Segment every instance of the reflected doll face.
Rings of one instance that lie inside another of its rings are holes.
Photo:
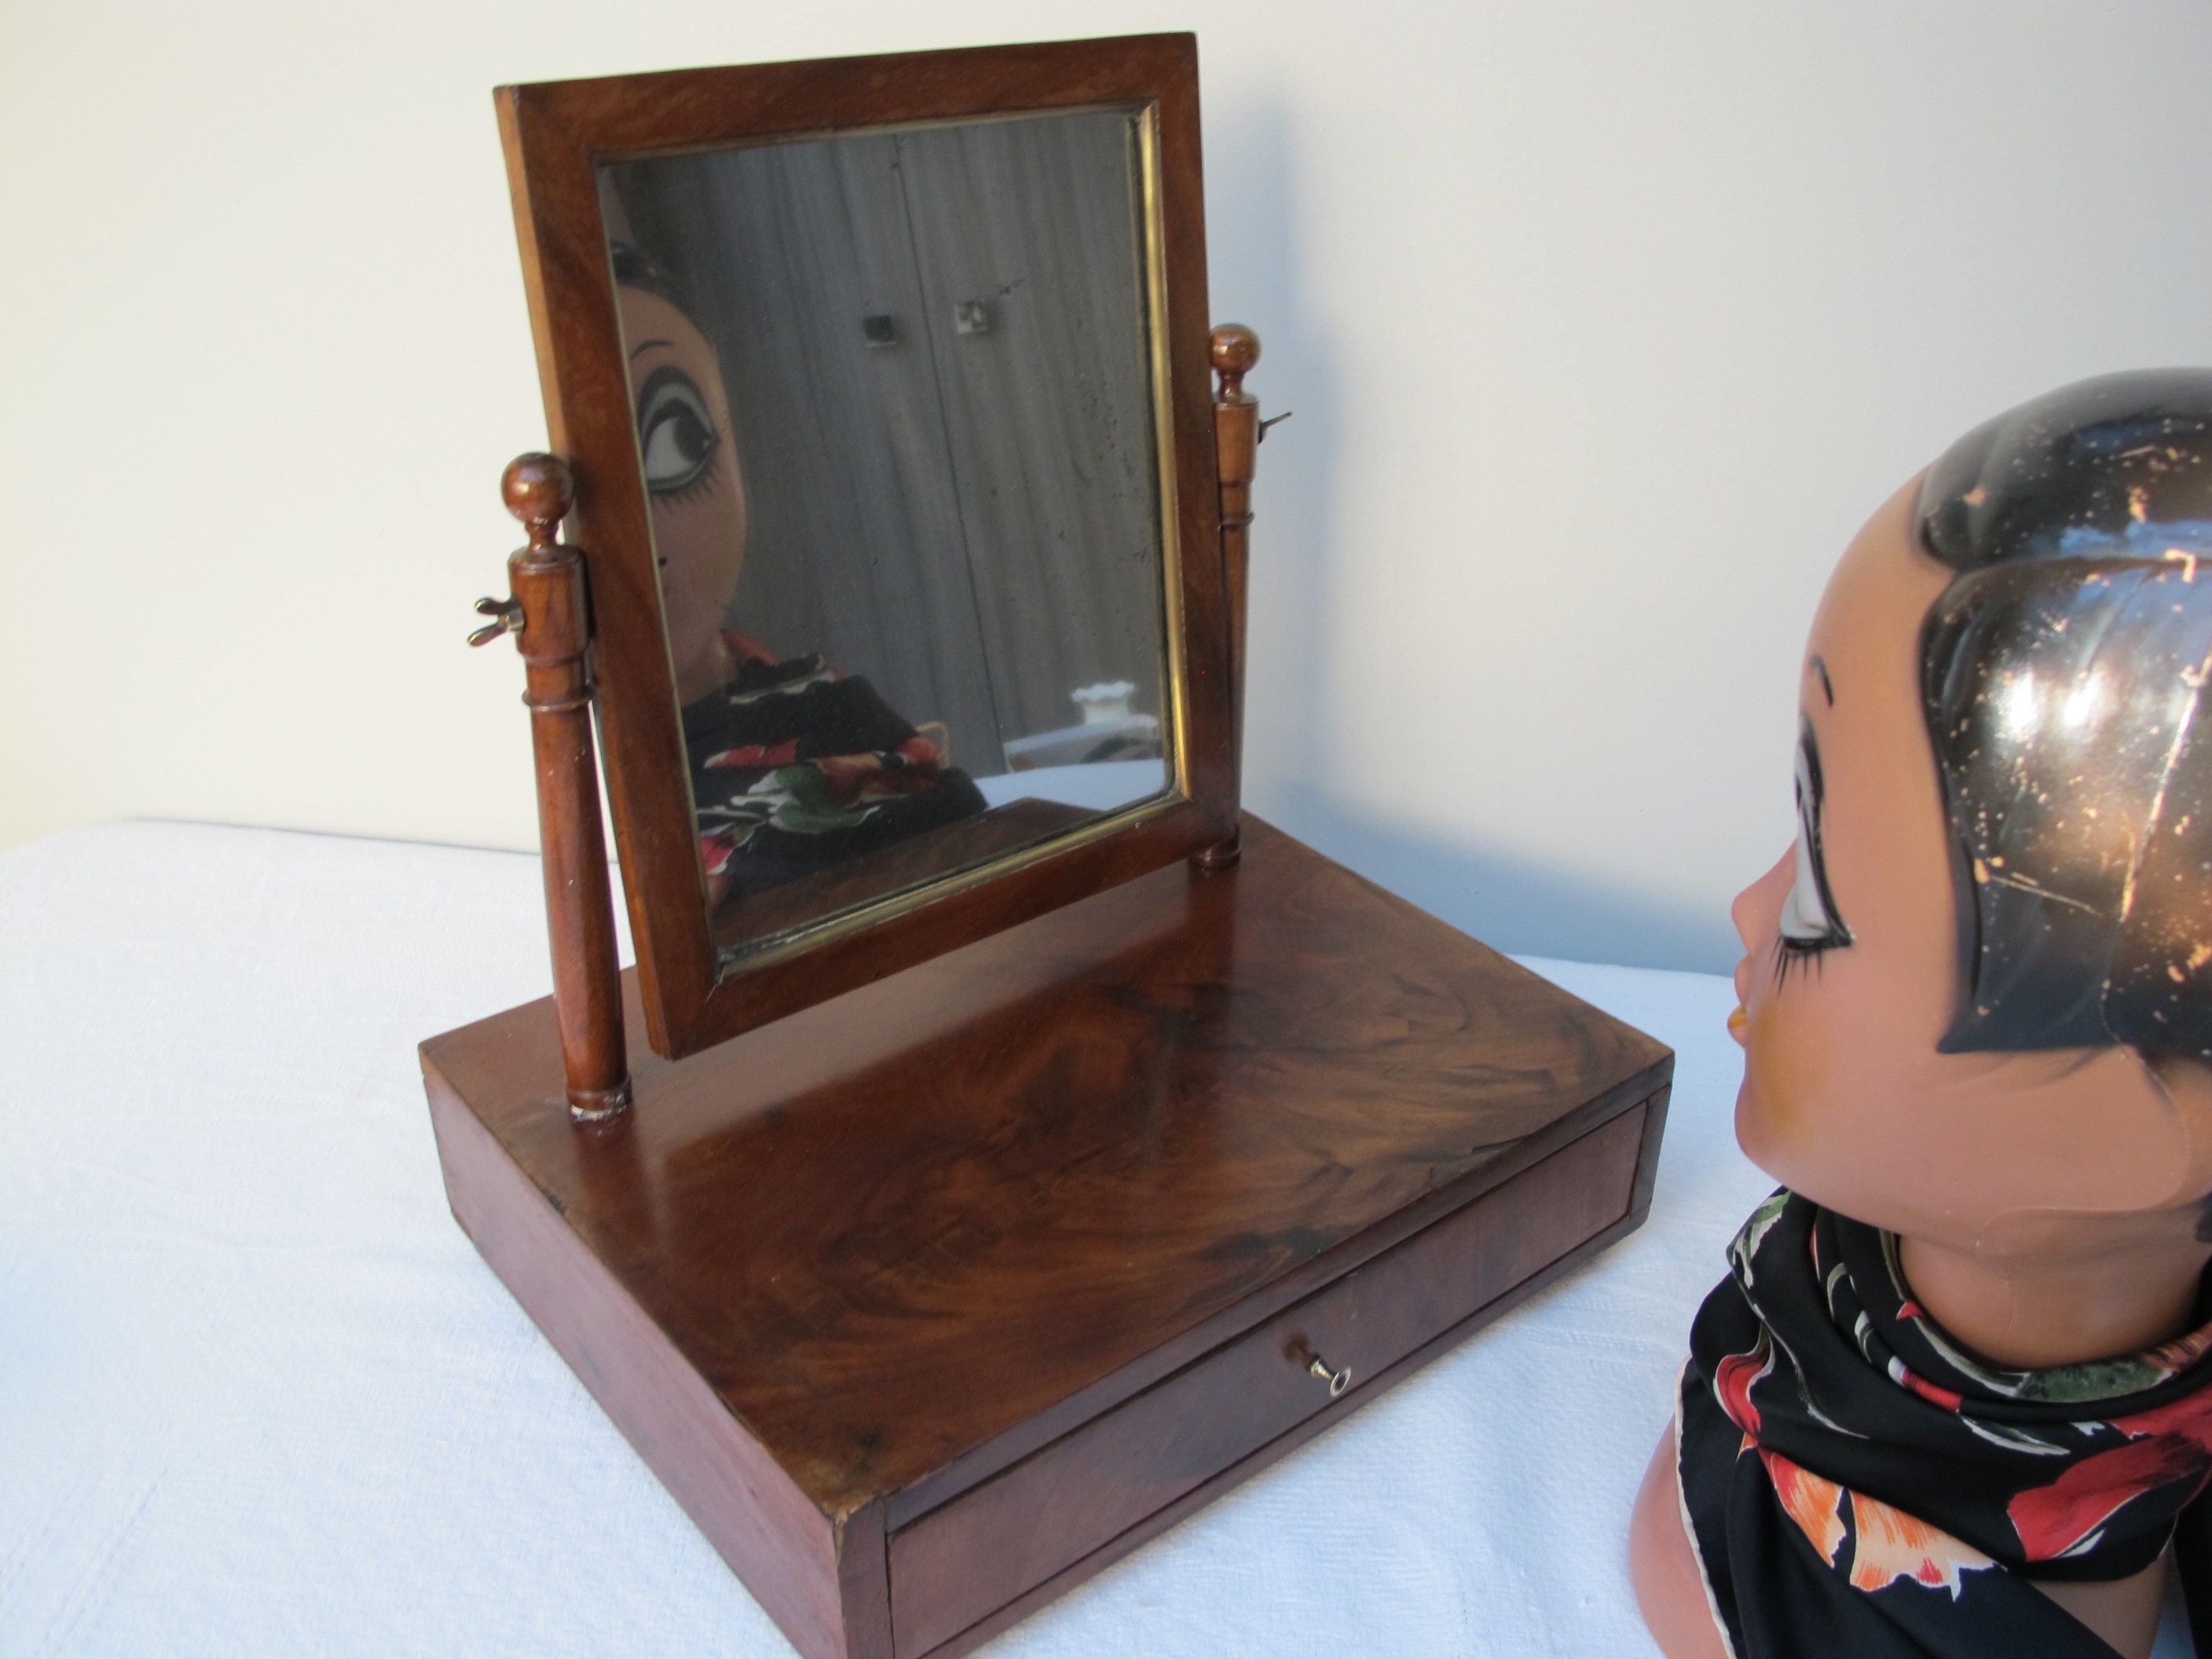
[[[1790,851],[1736,900],[1733,914],[1747,953],[1735,976],[1743,1010],[1730,1022],[1747,1054],[1737,1110],[1738,1139],[1761,1168],[1819,1203],[1881,1228],[1974,1249],[2046,1248],[2068,1217],[2165,1208],[2212,1188],[2212,1111],[2197,1086],[2172,1092],[2124,1047],[1943,1054],[1937,1047],[1958,1006],[1960,957],[1943,806],[1920,698],[1919,641],[1923,618],[1954,574],[1919,548],[1912,526],[1917,481],[1890,500],[1860,533],[1838,568],[1817,615],[1801,678],[1796,786],[1799,835]]]
[[[683,311],[659,295],[623,284],[617,289],[641,454],[651,503],[653,532],[679,700],[686,704],[719,688],[729,667],[720,635],[744,562],[746,511],[720,364],[711,346]]]

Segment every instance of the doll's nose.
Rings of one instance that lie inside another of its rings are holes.
[[[1747,955],[1754,957],[1761,952],[1778,927],[1783,899],[1794,876],[1796,844],[1793,841],[1771,868],[1738,894],[1731,904],[1731,920]],[[1740,979],[1738,988],[1740,994],[1747,988]]]

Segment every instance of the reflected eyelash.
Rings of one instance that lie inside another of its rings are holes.
[[[710,450],[709,461],[690,482],[672,491],[650,491],[655,503],[672,506],[684,503],[711,492],[719,487],[716,468],[712,465]],[[719,447],[720,436],[718,432],[714,436],[714,447]]]

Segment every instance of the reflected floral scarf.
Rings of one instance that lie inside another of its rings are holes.
[[[2143,1354],[2028,1372],[1996,1370],[1960,1350],[1910,1297],[1892,1235],[1833,1214],[1784,1189],[1761,1204],[1729,1248],[1732,1271],[1697,1315],[1679,1395],[1680,1474],[1686,1514],[1718,1620],[1738,1659],[1847,1653],[1856,1658],[2035,1655],[2040,1659],[2110,1659],[2113,1650],[2029,1581],[2114,1581],[2148,1567],[2177,1537],[2200,1655],[2212,1656],[2212,1498],[2191,1507],[2212,1479],[2212,1323]]]
[[[723,903],[821,871],[987,810],[985,800],[967,775],[945,764],[940,749],[888,706],[866,678],[842,677],[817,655],[779,660],[744,635],[726,631],[722,637],[737,666],[726,685],[683,708],[682,720],[710,912]]]

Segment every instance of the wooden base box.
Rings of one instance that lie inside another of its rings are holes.
[[[601,1125],[571,1122],[550,998],[425,1042],[423,1066],[453,1210],[489,1262],[649,1464],[806,1659],[944,1659],[965,1652],[1317,1432],[1640,1222],[1648,1206],[1672,1071],[1669,1051],[1249,817],[1241,864],[1220,873],[1170,866],[674,1063],[633,1048],[634,1109]]]

